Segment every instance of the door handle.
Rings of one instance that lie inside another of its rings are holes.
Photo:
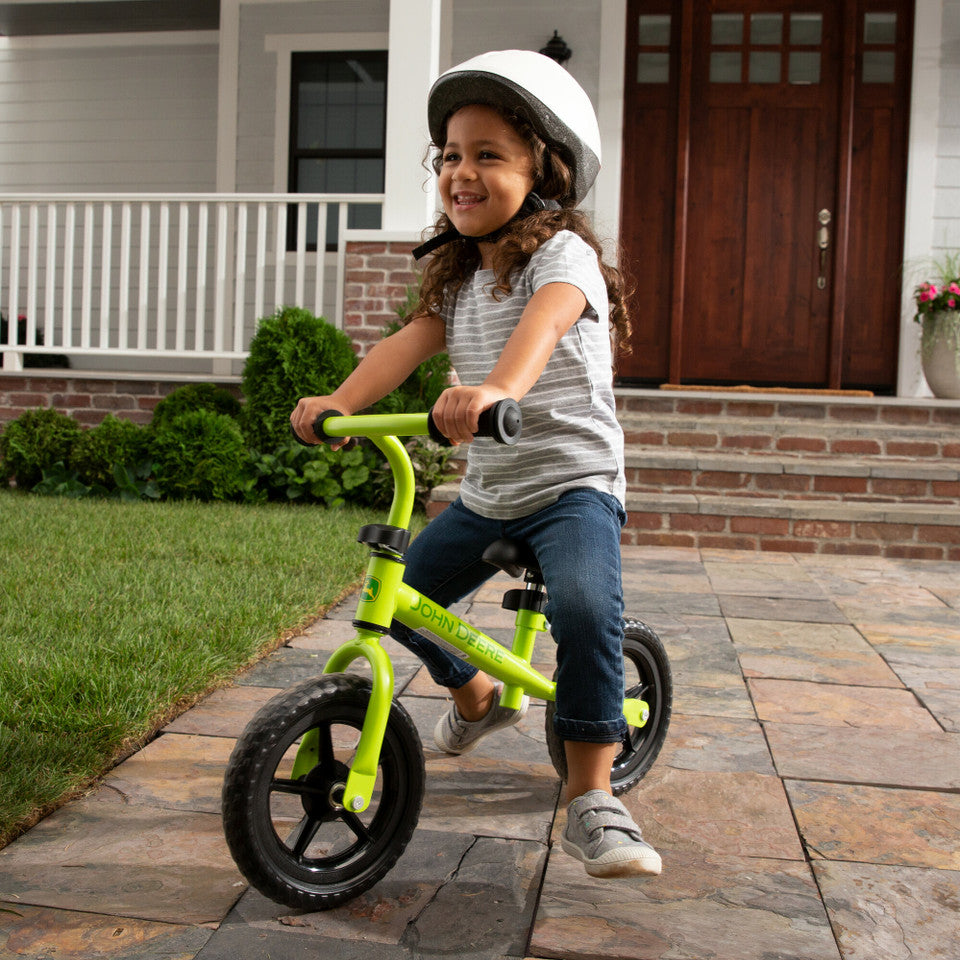
[[[819,275],[817,279],[817,288],[823,290],[826,286],[826,268],[827,254],[830,243],[829,225],[831,221],[831,211],[825,208],[818,213],[818,221],[820,225],[817,236],[819,255]]]

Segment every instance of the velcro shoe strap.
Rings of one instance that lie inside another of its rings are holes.
[[[632,819],[624,810],[608,807],[590,808],[582,817],[584,827],[592,839],[598,830],[609,828],[615,829],[626,833],[639,842],[642,838],[641,832]]]

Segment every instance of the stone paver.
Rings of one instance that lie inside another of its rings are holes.
[[[395,960],[442,955],[488,960],[535,958],[602,960],[891,960],[955,958],[960,931],[960,597],[956,564],[680,548],[623,547],[626,609],[658,630],[672,661],[675,689],[673,722],[663,752],[648,776],[623,798],[664,858],[664,874],[642,882],[593,881],[555,842],[566,818],[560,788],[546,751],[543,705],[534,703],[521,725],[492,735],[467,757],[452,758],[435,751],[432,729],[449,702],[413,657],[390,640],[398,691],[423,740],[428,783],[420,823],[405,853],[380,884],[347,905],[317,914],[290,910],[249,889],[226,853],[219,816],[220,780],[234,741],[254,713],[285,685],[319,673],[329,653],[352,635],[350,606],[340,606],[251,670],[177,719],[82,797],[51,815],[0,853],[0,957],[36,960],[306,960]],[[497,639],[509,641],[513,617],[498,606],[506,578],[498,578],[456,610]],[[552,671],[552,640],[544,637],[533,660],[545,673]]]

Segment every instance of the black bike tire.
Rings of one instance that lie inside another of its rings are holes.
[[[625,671],[631,666],[641,679],[639,684],[628,686],[627,696],[641,696],[650,706],[650,718],[642,728],[631,727],[611,770],[611,783],[614,795],[620,796],[637,784],[651,768],[660,752],[666,737],[672,710],[672,676],[666,651],[659,637],[648,625],[637,619],[629,618],[624,621],[624,645]],[[563,743],[554,730],[555,703],[548,701],[545,716],[546,740],[551,761],[561,780],[567,780],[567,761]]]
[[[378,882],[395,864],[412,836],[419,816],[425,784],[424,759],[419,735],[409,715],[395,699],[392,703],[379,764],[381,788],[366,840],[355,832],[357,855],[346,862],[324,867],[319,859],[310,866],[306,857],[297,858],[274,827],[271,814],[271,788],[279,764],[292,745],[310,728],[340,726],[361,727],[372,690],[371,681],[354,675],[334,674],[304,682],[274,697],[255,715],[236,744],[228,764],[222,792],[222,811],[225,835],[232,856],[244,877],[266,897],[295,909],[326,910],[348,902]],[[339,817],[330,807],[330,822],[350,816],[345,810]],[[319,762],[308,776],[322,769]],[[307,801],[301,796],[304,811]]]

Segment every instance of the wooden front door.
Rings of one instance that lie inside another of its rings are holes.
[[[635,282],[633,355],[619,369],[623,380],[803,386],[868,386],[885,391],[895,386],[910,32],[912,2],[897,0],[629,0],[622,231],[626,265]]]

